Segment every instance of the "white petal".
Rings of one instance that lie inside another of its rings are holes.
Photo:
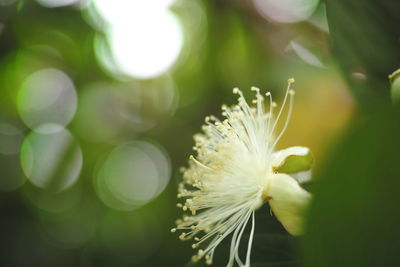
[[[312,195],[309,193],[300,186],[297,181],[290,176],[285,174],[275,174],[270,177],[270,180],[268,190],[266,194],[269,199],[269,203],[272,210],[275,215],[289,233],[295,235],[300,235],[303,231],[304,214]]]
[[[272,158],[272,164],[274,171],[281,173],[288,173],[300,183],[303,183],[311,180],[311,168],[313,161],[313,157],[309,148],[305,147],[298,146],[294,146],[273,153]]]
[[[301,184],[311,181],[312,173],[312,171],[310,170],[306,171],[304,171],[290,174],[290,176],[296,180],[297,182]]]
[[[285,161],[287,157],[293,155],[304,156],[310,153],[310,149],[306,147],[298,146],[295,146],[277,151],[272,155],[272,165],[275,166],[280,166]]]

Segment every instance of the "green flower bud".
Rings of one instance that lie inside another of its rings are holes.
[[[389,78],[391,82],[391,97],[392,103],[399,103],[400,101],[400,69],[398,69],[390,75],[389,74]]]

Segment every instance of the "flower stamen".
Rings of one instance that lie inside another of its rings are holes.
[[[180,234],[179,239],[184,240],[193,239],[192,249],[197,249],[204,245],[191,259],[196,262],[203,257],[208,265],[212,263],[216,247],[221,243],[223,239],[232,234],[229,260],[227,266],[232,267],[235,262],[241,266],[250,266],[251,249],[255,230],[255,211],[264,203],[276,203],[276,198],[269,195],[270,181],[275,174],[273,162],[275,147],[285,132],[292,114],[294,95],[294,91],[290,88],[295,79],[289,79],[282,105],[276,118],[273,113],[276,106],[269,91],[264,96],[260,93],[260,89],[254,86],[250,89],[255,92],[255,97],[252,101],[254,107],[249,105],[240,89],[234,88],[233,93],[238,95],[238,104],[230,107],[225,105],[221,107],[224,120],[220,120],[213,116],[207,116],[202,128],[204,133],[195,135],[195,144],[194,149],[197,153],[196,157],[189,156],[189,168],[182,168],[183,176],[183,181],[178,188],[178,198],[184,198],[183,203],[178,203],[177,207],[191,212],[191,216],[185,214],[182,219],[177,221],[177,228],[172,228],[171,232],[182,230],[187,232]],[[246,259],[244,263],[239,256],[239,248],[242,237],[250,219],[251,227],[247,248]],[[288,102],[288,109],[285,122],[278,135],[274,134]],[[265,97],[268,97],[269,111],[265,110]]]

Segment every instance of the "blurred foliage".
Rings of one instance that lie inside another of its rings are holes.
[[[398,210],[400,181],[400,171],[398,158],[400,127],[399,121],[400,109],[389,105],[389,90],[390,86],[387,76],[399,67],[400,61],[399,1],[377,1],[327,1],[327,11],[334,51],[353,90],[367,115],[364,120],[354,119],[348,134],[335,147],[326,166],[322,169],[314,186],[314,199],[310,214],[307,233],[304,237],[305,266],[397,266],[400,246],[400,232],[398,228],[400,217]],[[354,71],[362,75],[354,75]]]
[[[384,109],[369,117],[364,123],[356,123],[348,135],[336,148],[331,160],[320,174],[320,179],[314,186],[314,201],[311,209],[307,233],[304,238],[304,246],[306,261],[305,266],[398,266],[398,251],[400,247],[400,232],[398,226],[400,222],[400,214],[398,210],[400,181],[399,176],[400,170],[398,154],[400,147],[399,137],[400,133],[400,126],[399,119],[400,111],[398,107]]]
[[[377,105],[389,103],[390,87],[388,76],[399,67],[400,61],[400,42],[399,38],[400,34],[400,18],[399,14],[400,6],[400,2],[395,0],[383,1],[374,0],[356,1],[336,0],[338,1],[326,1],[327,5],[327,15],[334,54],[342,66],[344,75],[350,83],[353,92],[364,110],[374,110]]]

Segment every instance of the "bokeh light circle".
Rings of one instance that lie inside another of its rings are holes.
[[[147,81],[134,82],[128,85],[119,87],[118,93],[122,101],[121,105],[115,106],[115,111],[119,118],[123,118],[125,122],[131,125],[131,130],[138,132],[142,132],[153,128],[157,123],[170,116],[175,111],[178,101],[178,91],[172,78],[165,76],[158,79],[154,79]]]
[[[107,185],[114,196],[125,202],[136,202],[140,204],[144,203],[151,199],[155,195],[158,184],[158,175],[156,167],[151,158],[142,151],[132,146],[123,146],[115,149],[109,156],[103,170],[105,173]]]
[[[135,81],[127,83],[96,83],[92,84],[80,91],[79,99],[80,103],[75,120],[74,120],[79,135],[85,139],[93,141],[111,142],[120,136],[146,131],[154,127],[161,121],[171,116],[176,108],[178,100],[178,96],[174,81],[168,77],[161,78],[148,81]]]
[[[110,61],[109,56],[104,49],[98,49],[99,44],[95,42],[95,47],[96,55],[99,61],[108,68],[117,68],[108,70],[113,74],[117,73],[142,79],[152,78],[160,75],[166,72],[175,62],[180,54],[183,44],[183,30],[181,24],[173,13],[168,9],[171,2],[170,0],[154,1],[118,1],[114,2],[101,0],[95,0],[90,7],[95,10],[89,13],[97,13],[97,20],[95,15],[90,15],[90,20],[94,20],[92,25],[101,25],[107,23],[103,27],[110,50],[113,64],[105,64],[101,62]]]
[[[178,56],[183,43],[182,31],[177,20],[172,14],[166,13],[161,13],[156,17],[143,17],[142,21],[138,21],[134,23],[116,27],[109,33],[109,41],[112,53],[118,67],[126,74],[139,78],[150,78],[164,73],[174,63]]]
[[[106,0],[92,0],[92,5],[88,7],[91,8],[104,20],[110,25],[116,26],[123,25],[130,22],[139,22],[147,16],[155,17],[161,13],[171,12],[169,9],[175,0],[159,0],[143,1],[121,0],[116,0],[112,1]]]
[[[115,88],[112,85],[100,83],[96,83],[88,87],[81,91],[79,96],[80,102],[76,118],[76,122],[78,134],[88,140],[102,141],[102,142],[111,140],[123,130],[124,121],[115,114],[115,107],[121,103]]]
[[[33,131],[26,137],[22,145],[20,156],[22,168],[27,178],[35,185],[41,188],[46,188],[58,192],[66,189],[72,186],[77,180],[79,176],[83,161],[81,149],[79,145],[72,135],[65,129],[51,133],[43,133],[39,126],[38,131]]]
[[[282,23],[294,23],[302,21],[308,19],[313,13],[317,7],[319,0],[253,0],[255,6],[260,13],[262,15],[269,20]]]
[[[125,144],[119,146],[110,152],[102,162],[96,174],[96,189],[98,194],[105,204],[115,209],[130,210],[145,204],[160,194],[165,189],[170,177],[170,164],[165,152],[156,146],[150,143],[142,141],[136,141]]]
[[[39,4],[45,7],[52,8],[60,7],[70,5],[76,4],[80,2],[82,0],[36,0]]]
[[[171,170],[170,163],[167,156],[165,151],[164,151],[159,147],[154,145],[147,142],[135,142],[134,144],[148,155],[156,166],[158,173],[158,185],[154,197],[158,195],[163,192],[169,181],[170,177]]]
[[[60,131],[60,127],[55,127],[56,125],[65,126],[71,121],[76,111],[77,105],[77,95],[73,84],[70,78],[64,73],[56,69],[44,69],[36,72],[27,77],[23,83],[18,93],[18,101],[17,105],[20,116],[26,125],[32,129],[39,130],[45,133]],[[44,124],[48,124],[48,127],[37,127]]]

